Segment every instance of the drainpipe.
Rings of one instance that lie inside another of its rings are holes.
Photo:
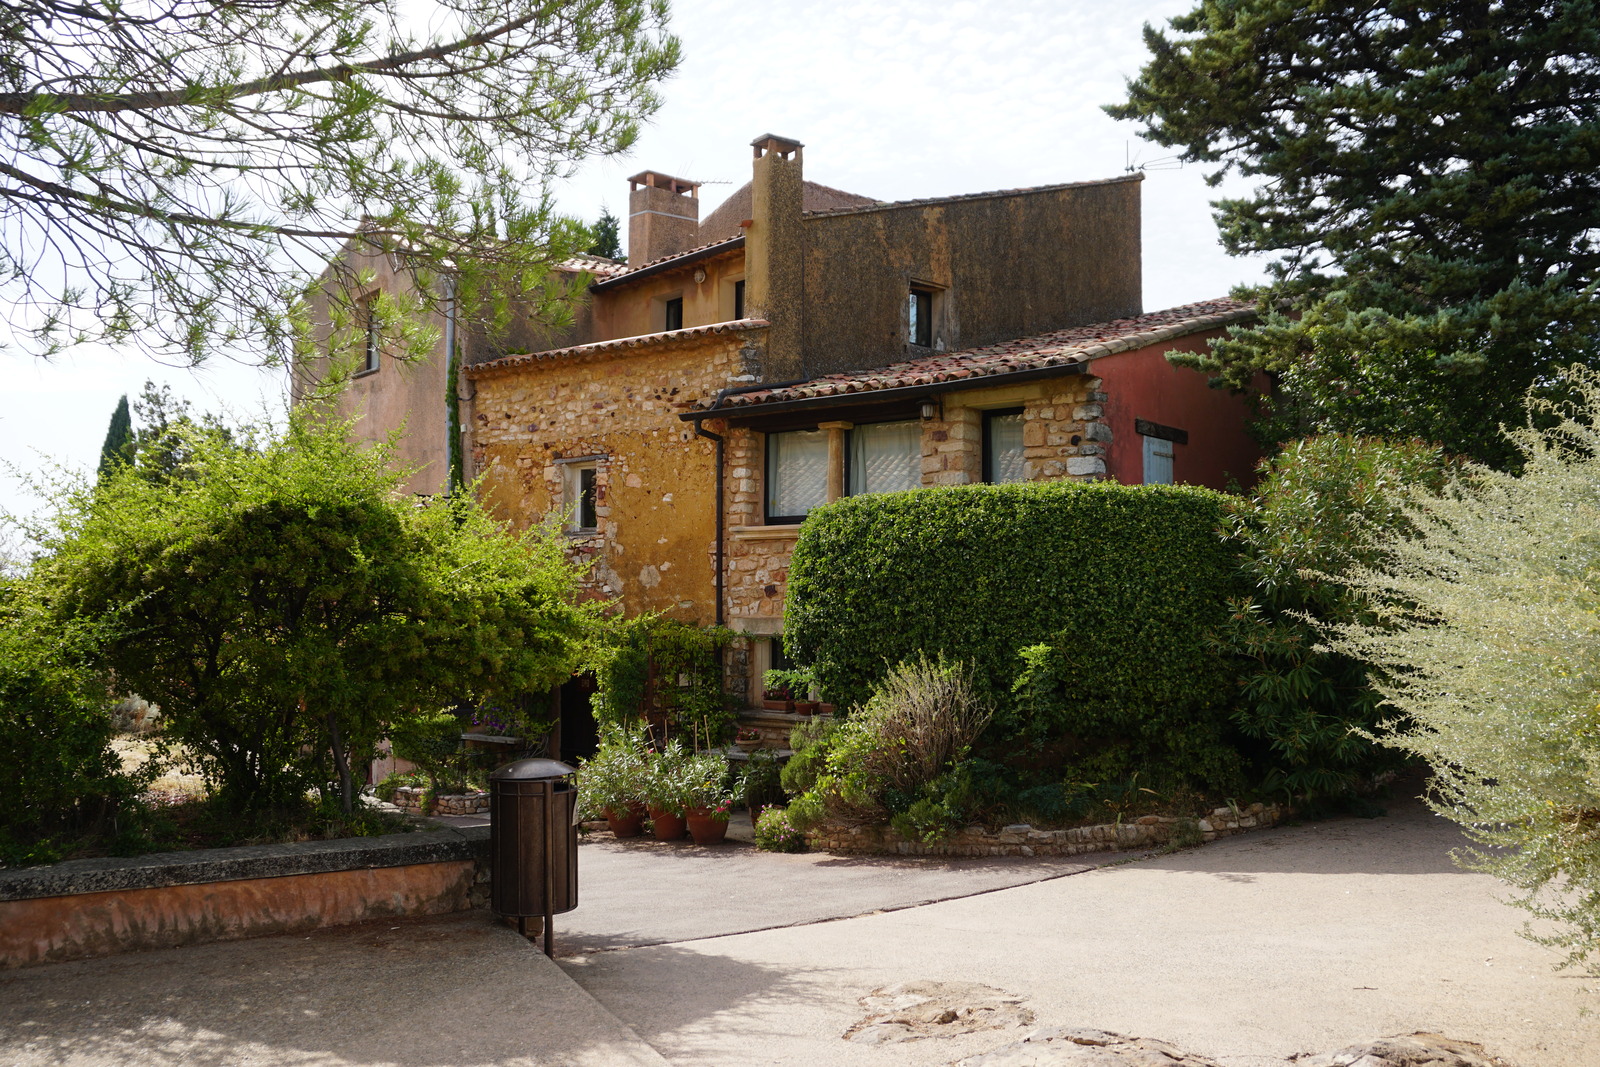
[[[459,380],[451,378],[450,369],[455,364],[456,352],[457,283],[454,274],[446,275],[446,303],[445,346],[448,404],[454,407],[456,415],[453,419],[448,408],[445,414],[445,434],[446,438],[444,492],[447,496],[451,494],[453,487],[451,483],[452,474],[456,467],[456,457],[463,444],[459,438],[460,418]],[[465,465],[462,456],[462,468],[464,473]],[[452,433],[452,426],[458,432]]]
[[[724,500],[725,437],[705,429],[702,423],[696,422],[695,435],[715,442],[715,499],[715,623],[719,626],[724,624],[725,525]]]

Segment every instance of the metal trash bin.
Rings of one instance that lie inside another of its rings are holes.
[[[553,759],[531,758],[511,763],[489,774],[491,908],[498,916],[516,919],[519,931],[526,935],[528,917],[542,917],[546,955],[553,954],[552,915],[572,911],[578,904],[578,839],[576,817],[577,788],[571,777],[576,769]]]

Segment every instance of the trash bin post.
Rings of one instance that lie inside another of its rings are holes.
[[[500,917],[516,920],[519,931],[526,935],[526,919],[537,916],[543,920],[546,955],[553,955],[553,915],[573,910],[578,904],[577,863],[576,789],[571,780],[574,768],[554,760],[537,758],[516,761],[490,774],[491,908]]]

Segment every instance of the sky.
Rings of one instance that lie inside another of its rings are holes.
[[[684,63],[660,89],[665,103],[627,156],[589,161],[555,189],[560,210],[593,221],[604,207],[625,218],[629,175],[648,169],[702,182],[702,217],[751,176],[751,139],[769,132],[804,142],[807,179],[882,200],[921,198],[1111,177],[1125,172],[1129,162],[1149,166],[1143,186],[1144,307],[1153,310],[1218,296],[1264,277],[1262,261],[1227,257],[1219,245],[1208,202],[1244,186],[1207,187],[1201,168],[1172,166],[1168,149],[1139,140],[1135,125],[1109,119],[1100,106],[1122,100],[1124,84],[1147,59],[1140,29],[1191,9],[1194,0],[1012,0],[1004,5],[916,0],[811,0],[696,0],[676,4],[671,28],[683,41]],[[139,353],[94,350],[44,360],[0,351],[0,462],[35,473],[52,461],[77,469],[93,468],[118,396],[137,396],[146,378],[165,383],[200,409],[248,416],[284,410],[283,375],[224,358],[197,370],[167,367]],[[38,506],[13,476],[0,467],[0,509],[23,514]]]

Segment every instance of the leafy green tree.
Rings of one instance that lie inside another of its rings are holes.
[[[609,208],[603,208],[600,216],[593,226],[594,241],[588,250],[590,254],[601,256],[622,262],[627,262],[620,241],[620,220],[609,212]]]
[[[125,393],[120,398],[111,418],[103,445],[98,469],[101,476],[105,475],[115,464],[130,462],[133,443],[132,425],[128,399]]]
[[[1206,353],[1180,360],[1244,389],[1264,370],[1278,379],[1264,431],[1275,440],[1328,431],[1430,440],[1488,463],[1514,462],[1515,453],[1493,427],[1520,421],[1523,390],[1552,382],[1560,365],[1600,360],[1600,66],[1600,8],[1591,0],[1354,3],[1344,0],[1206,0],[1170,23],[1174,35],[1146,26],[1151,59],[1109,114],[1143,123],[1145,138],[1180,149],[1184,161],[1221,165],[1208,177],[1214,184],[1230,171],[1259,180],[1252,194],[1214,202],[1222,242],[1231,254],[1275,253],[1269,284],[1251,291],[1267,314],[1260,330],[1235,330]]]
[[[1374,620],[1332,628],[1333,649],[1373,666],[1378,690],[1393,713],[1383,739],[1405,752],[1426,760],[1434,772],[1431,807],[1462,825],[1479,848],[1457,855],[1467,866],[1493,873],[1521,891],[1518,904],[1555,924],[1555,932],[1534,939],[1566,950],[1569,964],[1589,959],[1600,946],[1600,659],[1600,481],[1600,374],[1574,366],[1564,378],[1575,400],[1560,404],[1532,399],[1529,412],[1554,424],[1543,431],[1527,425],[1507,435],[1521,460],[1519,475],[1479,467],[1465,471],[1441,497],[1409,490],[1387,494],[1412,527],[1412,536],[1386,540],[1380,566],[1353,569],[1345,579],[1377,608]]]
[[[128,815],[145,782],[126,774],[109,746],[113,731],[108,680],[91,666],[95,635],[91,627],[80,625],[58,626],[42,611],[38,587],[25,579],[0,579],[0,760],[10,792],[7,803],[0,807],[0,864],[52,862],[77,838],[111,832],[119,818]]]
[[[296,416],[283,436],[250,450],[205,433],[188,432],[186,478],[144,477],[145,455],[92,491],[77,492],[64,501],[37,571],[58,620],[89,619],[105,629],[98,656],[124,686],[161,705],[170,735],[203,763],[227,808],[246,813],[293,810],[309,788],[338,780],[347,813],[358,789],[353,772],[393,722],[467,699],[510,699],[522,691],[547,688],[571,673],[591,614],[577,603],[575,576],[554,533],[510,536],[466,495],[422,506],[401,495],[389,447],[357,448],[344,440],[349,426]]]
[[[1326,434],[1294,442],[1260,468],[1261,479],[1251,499],[1240,503],[1227,522],[1228,531],[1240,546],[1241,567],[1249,595],[1231,600],[1229,617],[1218,631],[1218,650],[1238,661],[1239,698],[1232,719],[1242,733],[1264,744],[1262,789],[1314,801],[1348,797],[1400,762],[1396,753],[1376,745],[1370,736],[1382,715],[1364,663],[1322,647],[1317,626],[1370,619],[1370,612],[1340,578],[1355,566],[1371,566],[1384,558],[1372,538],[1379,533],[1398,534],[1410,529],[1395,494],[1407,488],[1439,493],[1454,465],[1436,445]]]
[[[553,212],[548,183],[586,156],[624,151],[659,104],[654,88],[679,62],[664,0],[279,0],[255,4],[192,0],[166,5],[84,5],[65,0],[25,0],[0,7],[0,209],[7,239],[0,251],[0,295],[13,306],[12,329],[29,350],[46,355],[78,342],[139,340],[150,352],[193,361],[252,342],[271,358],[287,357],[298,325],[288,306],[335,249],[357,238],[373,242],[418,276],[425,301],[444,297],[427,279],[449,272],[459,280],[463,308],[480,306],[474,294],[503,291],[511,298],[537,289],[546,265],[582,248],[586,228]],[[337,271],[326,285],[347,304],[362,278]]]

